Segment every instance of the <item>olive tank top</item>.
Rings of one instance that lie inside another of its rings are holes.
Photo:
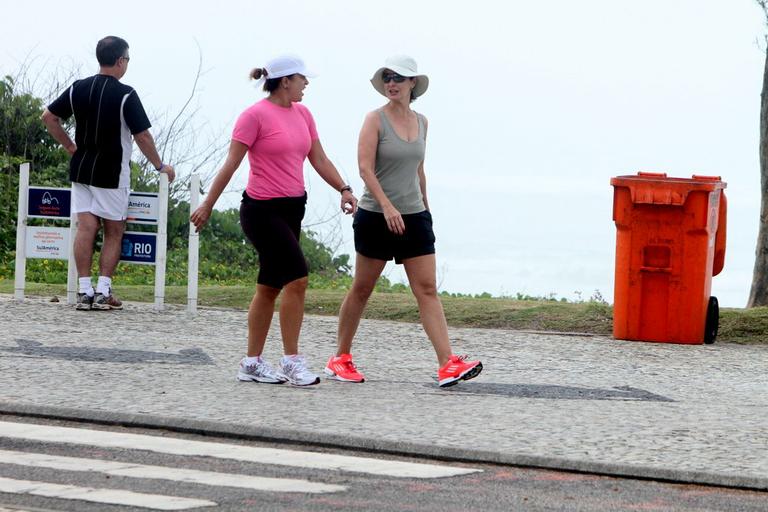
[[[409,142],[399,137],[382,110],[379,110],[380,120],[379,138],[376,155],[375,168],[375,175],[387,197],[401,214],[411,214],[420,212],[426,209],[421,192],[418,171],[419,166],[424,159],[426,145],[424,119],[421,114],[416,113],[418,124],[418,135],[415,141]],[[362,209],[382,213],[382,208],[366,188],[358,204]]]

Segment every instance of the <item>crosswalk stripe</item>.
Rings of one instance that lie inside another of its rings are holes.
[[[217,506],[215,502],[204,500],[153,494],[146,494],[123,490],[103,489],[25,480],[19,480],[0,477],[0,492],[9,493],[34,495],[62,499],[86,501],[107,504],[140,507],[157,510],[184,510],[202,507]]]
[[[203,456],[274,465],[333,470],[406,478],[441,478],[481,472],[479,469],[385,460],[380,459],[281,449],[255,447],[137,434],[9,422],[0,422],[0,436],[44,442],[74,444],[123,449],[142,450],[168,454],[188,456]]]
[[[198,484],[242,488],[260,491],[279,492],[326,493],[345,491],[348,487],[337,485],[317,483],[299,479],[261,477],[239,474],[221,473],[110,461],[84,458],[56,456],[43,454],[0,450],[0,463],[46,468],[66,471],[87,472],[97,472],[117,476],[136,478],[159,479]]]

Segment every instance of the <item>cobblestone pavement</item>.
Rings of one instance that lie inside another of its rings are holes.
[[[696,346],[628,342],[602,337],[539,334],[491,329],[450,329],[455,352],[481,358],[486,368],[479,378],[445,390],[437,388],[435,355],[419,324],[363,320],[354,350],[356,362],[368,379],[363,385],[323,380],[320,385],[305,388],[236,382],[234,373],[245,348],[246,312],[203,308],[194,318],[176,305],[157,313],[150,304],[127,303],[121,312],[84,312],[36,298],[17,303],[8,295],[0,295],[0,412],[25,411],[191,427],[200,429],[440,456],[685,481],[768,489],[768,347],[720,343]],[[307,316],[300,341],[312,369],[319,373],[335,347],[336,317]],[[276,324],[268,340],[265,356],[275,363],[282,352]]]

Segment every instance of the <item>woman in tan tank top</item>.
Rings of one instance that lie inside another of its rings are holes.
[[[359,202],[353,225],[355,236],[356,259],[353,283],[340,309],[337,354],[330,358],[324,371],[329,377],[348,382],[363,382],[364,378],[352,361],[351,346],[366,304],[387,262],[392,259],[404,265],[411,289],[416,297],[423,326],[435,350],[438,362],[438,383],[443,388],[476,377],[483,370],[481,361],[469,361],[452,353],[445,316],[436,286],[435,238],[427,199],[424,167],[427,127],[426,117],[411,110],[410,103],[426,91],[429,83],[427,75],[418,74],[416,62],[408,56],[394,56],[387,59],[384,66],[375,72],[371,81],[375,89],[388,99],[388,103],[367,115],[360,133],[358,147],[358,164],[366,188]]]

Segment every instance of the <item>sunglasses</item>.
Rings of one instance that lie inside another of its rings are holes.
[[[396,73],[382,73],[381,79],[384,83],[388,83],[393,80],[395,83],[401,83],[405,81],[407,77],[405,77]]]

